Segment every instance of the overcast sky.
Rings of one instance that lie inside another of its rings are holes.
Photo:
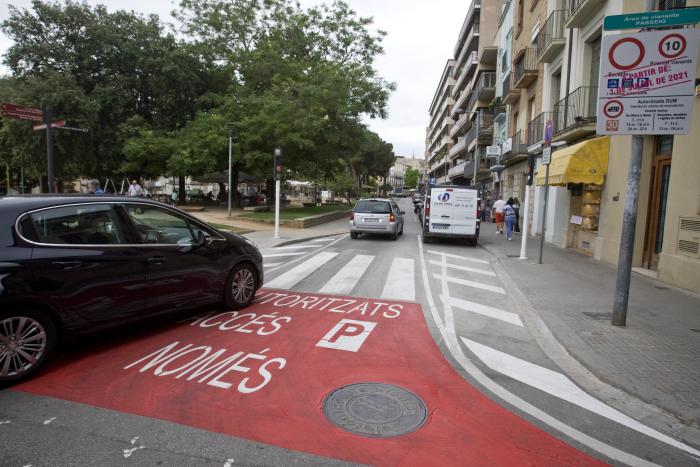
[[[456,39],[471,0],[346,0],[357,13],[363,16],[372,16],[375,21],[375,28],[385,30],[388,34],[384,41],[385,54],[377,60],[376,66],[383,78],[397,83],[397,90],[391,95],[388,119],[368,121],[369,126],[385,140],[393,144],[396,155],[423,157],[425,146],[425,128],[428,123],[428,109],[446,60],[451,56]],[[169,0],[105,0],[101,1],[87,0],[90,5],[104,4],[111,10],[121,9],[132,10],[145,14],[156,13],[166,22],[173,22],[170,14],[176,2]],[[8,17],[8,3],[18,7],[30,7],[30,0],[10,0],[0,5],[0,21]],[[12,42],[0,32],[0,53],[4,54]],[[322,3],[322,0],[301,0],[302,5],[311,6]],[[1,72],[8,73],[7,68],[3,67]]]

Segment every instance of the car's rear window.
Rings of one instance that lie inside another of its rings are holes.
[[[359,201],[355,207],[354,212],[364,213],[385,214],[389,214],[391,211],[390,205],[387,201],[382,201],[362,200],[364,201]]]

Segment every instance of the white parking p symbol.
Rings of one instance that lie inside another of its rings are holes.
[[[357,352],[374,328],[377,323],[371,322],[343,319],[334,326],[315,346],[336,349],[354,352]]]

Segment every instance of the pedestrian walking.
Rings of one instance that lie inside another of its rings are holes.
[[[506,203],[500,196],[497,201],[494,203],[493,207],[495,211],[496,220],[497,234],[503,234],[503,230],[504,226],[503,227],[504,217],[504,208]]]
[[[176,206],[178,201],[178,192],[175,190],[174,189],[171,193],[171,198],[170,196],[172,206]]]
[[[97,195],[104,194],[104,190],[101,189],[99,180],[94,179],[87,181],[88,189],[88,193],[91,194],[95,194]]]
[[[143,191],[142,187],[138,184],[136,180],[132,180],[132,182],[128,190],[128,196],[137,197],[142,197],[143,195]]]
[[[521,233],[519,222],[519,218],[520,204],[519,200],[516,196],[513,200],[513,204],[512,206],[515,212],[516,216],[516,222],[514,228],[515,232]]]
[[[507,240],[512,241],[512,236],[513,231],[516,221],[516,215],[515,210],[513,207],[514,202],[513,198],[509,198],[505,205],[503,209],[503,213],[504,219],[506,226],[506,234]]]

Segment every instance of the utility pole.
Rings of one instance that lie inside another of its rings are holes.
[[[282,172],[281,160],[282,158],[282,152],[280,148],[275,148],[274,153],[273,161],[274,165],[275,187],[275,219],[274,238],[277,239],[279,238],[279,228],[280,200],[280,183]]]
[[[232,182],[232,148],[233,126],[232,122],[227,124],[228,130],[229,141],[228,154],[228,183],[229,189],[227,199],[228,213],[228,217],[231,218],[232,204],[233,189]]]
[[[52,138],[53,134],[51,109],[48,106],[44,108],[44,122],[46,126],[47,144],[47,172],[48,193],[54,193],[54,158]]]

